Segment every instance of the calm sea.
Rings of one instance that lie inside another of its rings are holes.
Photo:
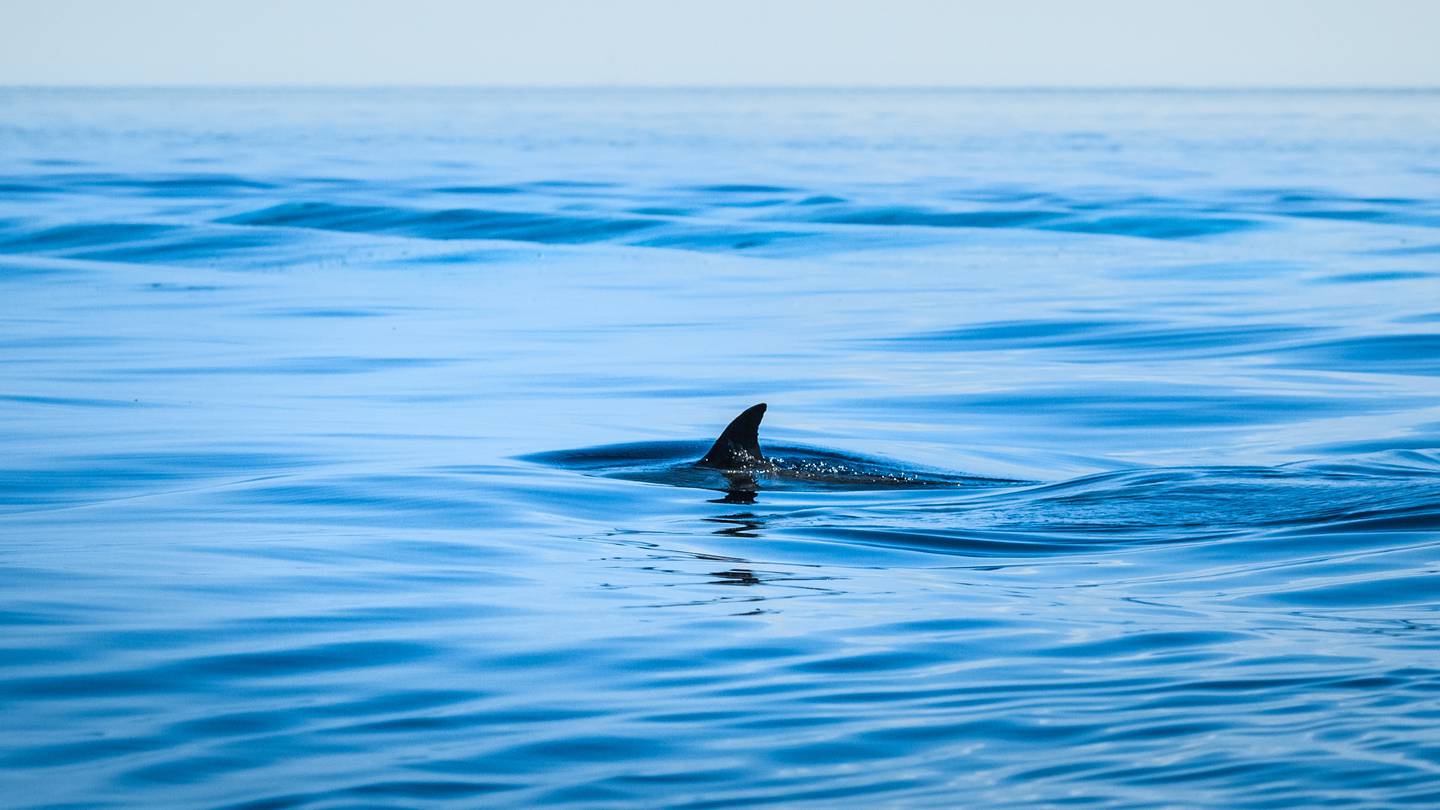
[[[1440,798],[1440,92],[288,90],[56,90],[0,88],[0,805],[13,808],[746,807],[1424,808]],[[607,477],[521,458],[621,442],[711,439],[741,408],[770,403],[761,438],[1025,483],[904,490],[784,488],[741,500],[701,488]]]

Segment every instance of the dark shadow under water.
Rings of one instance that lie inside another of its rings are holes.
[[[695,464],[706,443],[681,441],[620,444],[534,454],[522,460],[586,475],[724,493],[709,503],[755,508],[767,491],[791,496],[784,506],[703,517],[721,527],[714,534],[740,539],[805,536],[852,548],[860,547],[961,557],[1027,557],[1118,552],[1154,546],[1211,542],[1224,538],[1298,532],[1428,531],[1440,524],[1440,451],[1402,450],[1268,467],[1221,466],[1145,467],[1097,473],[1048,482],[1001,479],[915,467],[884,459],[799,446],[772,445],[766,463],[750,470],[721,470]],[[793,500],[805,494],[849,494],[844,511],[819,501],[806,506]]]
[[[709,444],[704,442],[666,441],[617,444],[526,455],[521,460],[593,475],[665,485],[727,492],[721,502],[746,504],[755,501],[755,493],[767,490],[794,492],[844,492],[882,490],[954,489],[960,487],[1002,487],[1022,485],[1027,482],[932,469],[881,458],[804,446],[767,444],[765,460],[746,469],[721,469],[697,464]]]

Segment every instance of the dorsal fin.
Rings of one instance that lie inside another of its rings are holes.
[[[753,466],[765,460],[758,443],[758,428],[767,408],[764,402],[749,408],[730,422],[704,457],[697,464],[728,469],[737,469]]]

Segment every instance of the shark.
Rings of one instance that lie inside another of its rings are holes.
[[[799,445],[771,445],[768,453],[761,449],[758,431],[769,406],[763,402],[748,407],[730,421],[702,455],[696,456],[707,444],[691,441],[627,443],[525,455],[522,460],[568,469],[590,475],[725,492],[728,501],[749,503],[759,491],[846,491],[1016,486],[1027,482],[939,470],[878,457]]]
[[[695,463],[699,466],[736,470],[752,469],[763,465],[767,462],[759,446],[758,437],[759,426],[767,409],[767,403],[759,403],[748,408],[732,420],[716,439],[707,453]]]

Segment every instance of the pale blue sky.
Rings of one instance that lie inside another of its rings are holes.
[[[0,0],[0,84],[300,84],[983,85],[1406,85],[1440,86],[1440,0],[994,0],[987,2],[924,0],[729,0],[725,2],[537,0],[502,2],[447,0]]]

